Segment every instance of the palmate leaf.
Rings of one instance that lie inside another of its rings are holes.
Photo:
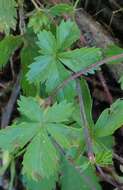
[[[59,157],[56,148],[53,143],[53,138],[57,142],[64,148],[68,148],[75,145],[79,142],[81,138],[80,133],[81,131],[76,129],[69,126],[65,126],[65,122],[68,121],[71,116],[73,111],[73,107],[71,103],[67,103],[66,101],[61,102],[45,109],[39,106],[38,100],[32,97],[27,97],[21,96],[21,98],[18,102],[19,107],[18,109],[23,119],[19,121],[11,127],[9,127],[0,131],[0,147],[11,152],[18,150],[18,148],[23,148],[26,144],[26,151],[24,155],[23,164],[23,171],[26,175],[31,177],[36,180],[43,178],[41,177],[47,178],[54,175],[58,171]],[[66,113],[67,110],[67,115]]]
[[[119,100],[121,99],[118,100],[114,103],[112,104],[110,108],[105,109],[100,116],[96,123],[94,131],[95,136],[100,137],[104,137],[110,135],[112,135],[116,130],[122,126],[123,122],[123,100]]]
[[[34,63],[32,63],[29,67],[30,69],[27,75],[28,80],[32,83],[36,83],[40,81],[41,81],[42,85],[45,81],[46,86],[46,90],[49,94],[50,93],[63,81],[70,76],[71,72],[64,66],[66,66],[71,70],[75,72],[85,68],[90,65],[101,59],[101,54],[99,49],[97,48],[83,48],[79,50],[78,49],[73,51],[63,52],[65,50],[71,46],[78,38],[79,40],[80,33],[78,28],[75,23],[69,20],[67,21],[62,21],[60,25],[56,28],[56,36],[51,33],[51,32],[44,30],[38,34],[38,41],[37,43],[41,50],[42,55],[36,58]],[[75,95],[75,83],[76,82],[72,81],[64,89],[60,91],[60,98],[66,98],[70,101],[72,100]]]
[[[87,168],[87,161],[85,162],[83,162],[85,160],[82,160],[82,167],[81,165],[78,165],[78,169],[76,169],[74,165],[73,165],[69,162],[66,160],[64,160],[62,166],[62,175],[61,180],[62,190],[66,190],[70,189],[73,190],[90,190],[92,189],[101,190],[101,188],[98,182],[98,180],[95,174],[94,175],[94,171],[93,167],[89,166]],[[79,167],[80,166],[80,168],[84,168],[86,169],[79,169]],[[86,167],[85,166],[86,163]]]
[[[10,28],[15,30],[16,24],[16,19],[17,15],[16,8],[17,4],[16,6],[16,1],[14,0],[0,0],[0,30],[1,32],[5,31],[8,35],[10,31]]]
[[[4,38],[4,39],[0,41],[0,58],[1,56],[0,63],[0,68],[6,65],[10,57],[14,51],[18,48],[19,48],[22,43],[22,39],[21,36],[13,36],[11,35]]]

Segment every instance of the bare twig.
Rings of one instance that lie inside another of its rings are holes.
[[[122,190],[122,189],[117,183],[117,182],[112,179],[112,177],[104,173],[102,169],[101,170],[101,166],[100,168],[97,164],[96,167],[98,171],[103,179],[104,180],[111,184],[115,187],[116,187],[120,190]]]
[[[20,81],[20,73],[17,78],[16,82],[13,88],[11,95],[7,104],[2,113],[1,124],[1,128],[5,128],[9,123],[13,108],[16,101],[18,95],[20,91],[20,83],[19,85]]]
[[[15,53],[13,53],[10,58],[10,65],[12,74],[13,82],[15,78],[15,74],[13,61],[13,54]]]
[[[105,79],[101,71],[99,73],[98,71],[98,76],[101,82],[105,92],[106,93],[109,104],[112,104],[113,100],[113,98],[110,92]]]
[[[31,0],[32,3],[37,10],[40,10],[40,8],[35,1],[36,0]]]
[[[25,18],[23,6],[23,1],[19,1],[19,27],[21,35],[23,35],[24,34],[26,29],[25,24]]]
[[[122,165],[123,163],[123,158],[118,155],[115,153],[113,153],[113,155],[114,159],[118,160]]]

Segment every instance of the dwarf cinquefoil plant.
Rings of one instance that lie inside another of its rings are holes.
[[[101,167],[106,167],[112,164],[114,140],[113,135],[116,130],[122,126],[123,122],[123,100],[119,99],[114,102],[111,106],[103,111],[95,123],[93,120],[92,113],[92,108],[93,104],[88,85],[85,79],[83,79],[82,75],[93,74],[103,64],[115,60],[116,56],[102,61],[102,56],[101,49],[95,47],[89,48],[84,47],[76,49],[76,43],[80,38],[81,33],[75,22],[69,19],[67,21],[56,19],[57,22],[52,22],[54,18],[68,12],[73,14],[76,8],[71,5],[62,4],[56,5],[48,9],[42,9],[36,6],[36,10],[29,15],[29,23],[25,30],[22,32],[23,27],[19,24],[22,34],[15,36],[9,34],[10,30],[15,28],[16,22],[16,4],[14,0],[10,0],[13,12],[9,18],[7,12],[5,17],[0,5],[0,31],[4,31],[9,35],[0,41],[0,56],[1,54],[0,65],[3,67],[8,63],[11,56],[18,50],[21,64],[21,85],[23,93],[17,102],[17,108],[20,115],[15,119],[10,126],[0,130],[0,145],[3,155],[3,163],[0,174],[3,174],[10,165],[12,183],[14,178],[14,162],[20,155],[22,159],[22,165],[20,177],[24,185],[27,190],[56,190],[56,185],[60,186],[62,190],[100,190],[102,189],[96,174],[97,172],[105,179],[112,184],[112,180],[106,178]],[[122,54],[116,57],[122,58]],[[12,190],[12,185],[10,185],[10,190]]]

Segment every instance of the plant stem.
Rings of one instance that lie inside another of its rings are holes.
[[[116,187],[120,190],[121,190],[121,189],[118,184],[114,181],[112,179],[109,175],[105,174],[101,168],[97,165],[96,166],[96,167],[102,178],[106,181],[111,184],[115,187]]]
[[[34,1],[36,0],[31,0],[32,3],[37,10],[41,10],[40,9],[36,2]]]
[[[75,79],[90,72],[90,71],[95,69],[100,66],[105,64],[106,63],[122,58],[123,58],[123,53],[121,54],[115,55],[111,57],[107,58],[96,63],[89,66],[82,70],[75,73],[70,76],[65,80],[58,86],[56,88],[51,95],[52,97],[56,96],[56,95],[59,91],[61,89],[65,87],[70,81]]]
[[[75,10],[80,0],[76,0],[75,5],[74,3],[74,8]]]
[[[13,159],[10,167],[10,171],[11,175],[10,177],[12,177],[10,179],[9,190],[13,190],[13,187],[15,175],[15,161]]]
[[[82,127],[84,134],[85,141],[87,146],[87,152],[89,160],[93,163],[95,162],[95,159],[92,146],[92,142],[89,129],[88,123],[86,115],[85,108],[83,100],[83,96],[81,88],[79,79],[76,80],[77,86],[77,91],[79,99],[80,111],[81,122],[83,126]]]
[[[75,165],[73,159],[72,162],[68,159],[66,157],[66,153],[60,144],[49,134],[50,137],[53,143],[56,148],[57,149],[58,149],[60,153],[64,158],[64,159],[68,160],[66,161],[70,163],[69,164],[73,166],[77,173],[79,173],[81,175],[85,182],[88,186],[90,189],[91,190],[96,190],[96,186],[95,188],[92,182],[90,177],[85,175],[82,170],[79,169],[78,166]]]

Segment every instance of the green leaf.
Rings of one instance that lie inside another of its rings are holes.
[[[35,42],[35,40],[36,40],[34,35],[29,31],[26,31],[28,32],[24,35],[23,40],[24,38],[24,45],[22,49],[20,54],[22,70],[21,85],[23,92],[24,95],[31,96],[36,95],[36,86],[35,88],[34,84],[29,84],[29,82],[26,77],[26,73],[27,73],[29,69],[28,66],[35,60],[33,59],[39,55],[38,50],[38,48]]]
[[[56,34],[57,45],[57,49],[61,51],[66,49],[69,48],[72,44],[78,40],[80,36],[80,32],[78,27],[75,23],[70,21],[70,20],[65,21],[67,22],[63,21],[62,21],[60,25],[57,27]]]
[[[74,7],[68,4],[62,3],[58,3],[60,4],[57,4],[49,9],[50,14],[54,16],[59,16],[66,13],[66,14],[70,14],[73,13],[74,9],[72,8]]]
[[[29,97],[27,98],[23,96],[22,95],[19,101],[18,99],[18,103],[19,107],[18,110],[19,110],[21,114],[25,116],[29,119],[36,122],[40,122],[42,118],[43,111],[39,104],[38,103],[35,99],[36,98]]]
[[[75,166],[66,160],[63,161],[62,170],[62,175],[61,180],[62,190],[69,190],[67,189],[76,190],[93,190],[91,189],[101,190],[101,188],[99,184],[96,176],[92,167],[90,166],[87,167],[87,160],[86,163],[86,169],[81,170],[82,166],[80,165],[80,169],[79,171],[79,166],[77,167],[78,169],[75,168]],[[82,160],[82,165],[84,164],[84,169],[85,167],[85,162],[86,161]]]
[[[104,55],[107,57],[111,57],[115,55],[122,54],[123,52],[123,48],[121,48],[114,44],[113,44],[109,46],[105,49],[104,50]],[[117,59],[108,63],[113,64],[121,63],[123,60],[123,58],[119,58],[121,59]]]
[[[50,178],[43,178],[43,179],[38,181],[32,180],[33,179],[26,176],[24,176],[23,179],[25,185],[28,189],[29,190],[51,190],[55,189],[56,183],[56,177],[54,176],[50,176]]]
[[[30,65],[29,66],[30,69],[28,73],[27,72],[27,77],[30,82],[37,83],[39,81],[41,81],[43,83],[48,77],[50,70],[49,71],[50,65],[51,64],[52,64],[54,60],[53,61],[52,56],[46,55],[45,56],[41,56],[36,58],[34,63]]]
[[[100,116],[96,123],[94,131],[95,136],[100,137],[104,137],[110,135],[112,135],[116,130],[122,126],[123,122],[123,100],[119,100],[121,99],[118,100],[114,103],[112,104],[110,108],[105,109]]]
[[[35,123],[30,123],[32,122],[28,123],[23,122],[17,125],[15,125],[15,124],[11,126],[6,128],[7,129],[2,129],[0,132],[0,147],[5,150],[9,150],[7,151],[12,152],[15,150],[19,148],[23,148],[25,144],[26,145],[29,141],[30,140],[31,140],[33,136],[37,133],[37,129]]]
[[[37,43],[38,45],[41,49],[41,53],[47,55],[51,55],[49,54],[55,55],[56,51],[56,41],[54,35],[49,31],[44,30],[42,31],[38,34],[38,41]]]
[[[4,38],[4,39],[0,41],[0,58],[1,56],[0,63],[0,68],[6,65],[9,60],[10,57],[14,52],[17,48],[19,48],[22,43],[22,39],[21,36],[13,36],[11,35]]]
[[[61,145],[61,147],[68,149],[69,148],[73,145],[77,145],[82,141],[85,139],[82,137],[82,129],[78,129],[74,127],[63,125],[65,124],[48,124],[47,129],[49,133],[56,141],[57,142]]]
[[[19,109],[21,116],[20,120],[18,120],[14,126],[0,131],[0,147],[9,151],[9,152],[13,152],[18,148],[23,148],[26,144],[26,148],[23,160],[23,170],[24,174],[31,177],[36,180],[40,180],[45,177],[48,178],[51,176],[55,175],[59,168],[59,155],[56,149],[56,147],[53,143],[53,138],[64,147],[67,149],[69,148],[68,144],[75,146],[80,139],[79,130],[69,128],[64,126],[61,122],[70,121],[68,120],[71,116],[73,108],[70,103],[63,102],[54,105],[46,109],[45,110],[43,106],[41,107],[37,99],[32,97],[25,97],[21,96],[20,100],[18,101]],[[54,132],[55,127],[60,128]],[[70,137],[73,138],[73,141],[70,140]],[[57,114],[58,110],[60,115]],[[65,115],[65,111],[68,113]],[[63,127],[63,129],[59,129]],[[51,113],[51,118],[50,116]]]
[[[55,121],[55,123],[58,123],[68,121],[68,117],[69,119],[72,114],[74,110],[73,107],[74,106],[70,103],[65,102],[67,101],[63,101],[58,104],[56,103],[51,107],[47,107],[49,108],[45,109],[44,113],[44,117],[46,114],[46,121],[51,123]]]
[[[82,79],[80,81],[81,88],[83,99],[85,111],[88,124],[90,128],[93,128],[94,127],[94,123],[92,117],[92,100],[89,88],[87,83],[86,80]]]
[[[113,163],[113,155],[111,150],[107,150],[109,151],[103,151],[105,152],[102,151],[95,155],[96,164],[101,166],[104,167],[108,165],[112,165]]]
[[[75,50],[62,53],[60,53],[59,58],[61,62],[73,71],[76,72],[82,70],[91,65],[99,61],[102,57],[101,52],[99,48],[80,48]]]
[[[83,48],[79,50],[69,51],[70,52],[61,53],[60,51],[65,49],[72,45],[79,37],[79,30],[75,23],[69,20],[67,21],[62,21],[60,25],[56,28],[56,37],[50,32],[49,32],[45,30],[41,31],[38,35],[38,40],[37,44],[41,50],[41,56],[35,58],[35,62],[33,63],[29,66],[30,70],[27,74],[27,79],[32,83],[36,84],[41,82],[42,86],[45,82],[46,88],[46,92],[49,94],[59,85],[66,79],[70,76],[71,72],[67,70],[65,66],[66,66],[76,72],[77,71],[85,68],[89,65],[93,64],[94,63],[101,58],[101,54],[99,49],[97,48]],[[66,99],[70,101],[74,98],[76,94],[75,91],[75,83],[74,81],[70,81],[69,85],[65,86],[65,88],[61,90],[60,91],[58,95],[58,99]]]
[[[114,138],[112,136],[108,136],[108,139],[107,137],[97,138],[96,139],[93,143],[93,148],[95,156],[96,164],[101,165],[99,166],[105,167],[107,165],[112,165],[113,163],[113,154],[112,150],[114,145]]]
[[[17,14],[16,9],[17,5],[15,0],[0,0],[0,31],[3,32],[5,31],[8,35],[10,31],[10,29],[14,29],[15,31],[16,26],[16,22]]]
[[[30,174],[31,177],[36,180],[41,180],[41,179],[46,177],[47,178],[53,175],[57,172],[58,168],[58,155],[55,148],[54,147],[51,142],[47,135],[46,131],[43,128],[38,134],[32,141],[29,145],[25,154],[24,153],[23,168],[23,172],[29,174]]]
[[[50,21],[46,14],[45,13],[41,11],[38,11],[34,13],[35,14],[31,16],[29,20],[28,26],[29,28],[32,27],[34,32],[37,33],[41,31],[43,29],[49,29],[50,27]]]
[[[68,78],[70,72],[66,70],[65,69],[60,63],[55,61],[54,58],[50,55],[47,55],[43,56],[37,57],[35,62],[28,67],[30,67],[30,71],[27,73],[27,77],[30,82],[38,83],[37,82],[41,81],[42,85],[46,80],[46,91],[49,93],[51,93],[61,82],[67,78]],[[69,85],[64,88],[64,89],[60,91],[59,95],[63,100],[66,96],[70,101],[75,95],[75,91],[74,93],[75,86],[75,82],[71,81]]]

